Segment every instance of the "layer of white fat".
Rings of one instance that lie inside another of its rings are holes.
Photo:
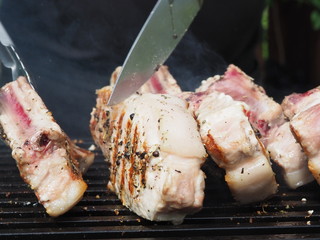
[[[43,156],[44,161],[40,159],[38,163],[29,165],[25,165],[24,172],[26,175],[25,179],[30,184],[31,188],[36,190],[40,202],[43,203],[46,208],[48,213],[55,216],[60,215],[63,209],[67,210],[73,206],[82,196],[83,193],[86,188],[86,184],[80,179],[75,179],[65,159],[66,153],[64,148],[60,148],[47,155]]]
[[[243,204],[260,201],[265,199],[271,196],[276,193],[278,187],[275,181],[275,177],[270,166],[266,161],[266,157],[262,155],[258,155],[247,159],[247,162],[243,162],[243,164],[236,169],[231,170],[226,172],[226,176],[225,178],[235,199],[239,202]]]
[[[189,158],[190,157],[202,159],[206,154],[205,150],[201,142],[200,136],[197,130],[197,123],[187,109],[187,103],[183,100],[175,96],[160,94],[151,94],[147,93],[140,96],[135,96],[132,100],[127,102],[126,111],[129,114],[134,113],[134,123],[139,118],[139,124],[143,123],[144,129],[144,137],[146,145],[149,147],[156,145],[160,146],[162,151],[180,156]]]
[[[183,100],[174,96],[150,94],[149,93],[138,96],[134,96],[126,101],[125,114],[123,122],[124,129],[126,121],[131,114],[133,127],[139,126],[139,145],[137,150],[141,150],[144,144],[152,155],[152,151],[159,150],[159,157],[151,157],[145,173],[146,184],[145,188],[139,191],[138,197],[134,198],[130,193],[127,185],[124,200],[127,206],[139,215],[150,220],[155,220],[159,221],[166,220],[172,221],[178,223],[182,221],[186,214],[200,210],[204,196],[204,174],[200,169],[206,157],[206,152],[200,138],[199,132],[197,130],[197,123],[187,109],[187,103]],[[121,186],[115,186],[118,192]]]
[[[299,140],[301,144],[308,156],[308,161],[309,159],[308,165],[309,169],[319,184],[320,184],[320,137],[319,139],[320,131],[320,117],[319,119],[320,111],[320,104],[317,104],[294,116],[290,123]]]
[[[285,115],[290,119],[291,119],[295,116],[294,115],[304,111],[311,107],[320,103],[320,93],[319,89],[314,89],[314,91],[310,94],[305,95],[303,94],[297,94],[295,93],[286,97],[285,98],[282,103],[283,110]],[[294,98],[300,99],[296,102],[291,102],[290,99],[295,94]]]
[[[197,119],[200,125],[200,134],[205,141],[209,133],[214,140],[219,149],[223,155],[223,159],[214,158],[218,165],[226,170],[226,180],[235,199],[241,203],[245,203],[262,200],[273,194],[277,191],[277,185],[274,174],[271,168],[269,160],[261,144],[255,135],[254,132],[243,110],[248,110],[248,106],[242,102],[235,101],[229,96],[222,93],[212,92],[203,101],[196,112]]]
[[[199,159],[195,158],[187,158],[171,154],[162,153],[162,157],[159,159],[153,158],[148,167],[146,174],[146,188],[141,193],[138,199],[129,207],[139,215],[151,220],[162,221],[172,221],[175,223],[180,223],[186,215],[199,211],[202,207],[204,196],[204,173],[200,170]]]
[[[43,202],[43,204],[46,209],[47,213],[51,216],[55,217],[63,214],[69,210],[80,201],[87,186],[82,180],[78,179],[73,180],[71,181],[67,181],[70,179],[64,179],[63,183],[59,183],[61,184],[66,183],[63,190],[59,196],[60,197],[53,198],[48,200],[50,201],[46,202]],[[46,195],[42,198],[45,199]]]
[[[271,130],[272,131],[269,135],[269,143],[267,148],[269,152],[271,157],[278,165],[282,167],[283,175],[285,180],[287,184],[290,188],[294,189],[301,186],[306,184],[314,180],[312,175],[308,168],[307,156],[303,151],[300,145],[297,141],[293,135],[291,131],[289,122],[286,122],[279,127]]]
[[[247,105],[242,102],[234,101],[231,97],[221,93],[214,92],[208,95],[202,102],[196,112],[197,119],[200,125],[200,133],[202,137],[206,137],[210,133],[223,153],[225,158],[227,161],[223,162],[219,159],[215,159],[220,166],[226,168],[231,168],[242,161],[253,155],[258,151],[261,151],[261,147],[247,118],[244,113],[244,109],[247,109]]]

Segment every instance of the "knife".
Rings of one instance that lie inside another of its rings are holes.
[[[153,74],[157,70],[159,66],[163,64],[175,48],[187,30],[195,16],[196,16],[202,5],[202,0],[159,0],[156,4],[142,28],[129,52],[129,53],[124,62],[122,70],[119,75],[114,86],[111,96],[108,101],[108,105],[113,105],[122,101],[137,91]]]

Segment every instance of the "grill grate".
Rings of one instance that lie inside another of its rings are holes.
[[[239,206],[233,202],[220,174],[211,174],[209,170],[206,175],[212,175],[207,178],[206,195],[203,211],[187,217],[183,224],[175,226],[167,222],[151,222],[140,218],[123,206],[116,196],[107,191],[107,167],[100,152],[97,150],[95,162],[84,178],[88,184],[88,189],[83,198],[71,211],[55,219],[46,215],[43,207],[39,204],[33,193],[21,179],[14,161],[11,157],[9,149],[1,144],[0,149],[0,239],[95,239],[118,238],[159,238],[182,237],[186,239],[204,239],[208,237],[219,239],[274,239],[278,238],[285,239],[320,239],[320,189],[317,184],[313,183],[294,191],[281,187],[278,193],[271,199],[262,203]],[[86,148],[91,145],[91,141],[85,141],[81,144]],[[306,202],[301,199],[306,198]]]

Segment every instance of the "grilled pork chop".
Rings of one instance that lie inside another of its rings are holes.
[[[307,183],[311,182],[313,178],[307,166],[307,158],[301,147],[296,141],[290,130],[289,124],[285,118],[280,105],[267,96],[263,88],[254,84],[251,78],[234,65],[230,65],[223,76],[216,76],[203,81],[202,85],[196,90],[197,92],[208,91],[216,91],[224,93],[231,96],[235,100],[245,102],[249,107],[247,114],[251,123],[261,136],[260,139],[270,154],[271,158],[283,169],[283,176],[288,186],[294,189]]]
[[[90,123],[90,127],[93,138],[100,147],[110,165],[110,178],[108,186],[121,200],[123,204],[140,216],[150,220],[161,221],[171,221],[179,224],[187,214],[193,213],[201,209],[204,196],[204,174],[200,168],[206,157],[206,153],[197,130],[197,124],[187,109],[187,103],[177,97],[165,94],[135,94],[121,103],[113,106],[106,106],[111,92],[111,87],[106,87],[97,91],[98,95],[96,107],[93,111]]]
[[[291,128],[295,135],[297,139],[300,143],[305,152],[308,156],[309,161],[308,166],[314,177],[320,185],[320,138],[319,140],[320,132],[320,89],[316,88],[301,94],[294,93],[286,97],[283,101],[282,106],[290,121]]]
[[[274,174],[271,168],[268,156],[261,143],[256,137],[247,117],[244,112],[248,110],[248,106],[242,102],[234,101],[231,97],[221,93],[216,92],[211,94],[204,92],[198,93],[182,92],[176,81],[169,72],[167,67],[162,66],[144,86],[138,92],[167,93],[177,95],[189,102],[189,110],[194,114],[200,128],[200,134],[207,151],[218,165],[226,170],[226,174],[225,178],[234,197],[239,203],[247,203],[262,200],[274,194],[277,190],[277,185]],[[158,86],[157,88],[151,86]]]
[[[66,135],[57,124],[39,96],[28,83],[24,77],[20,77],[15,81],[11,82],[2,87],[0,91],[0,113],[1,135],[2,137],[12,149],[12,155],[16,162],[23,180],[34,190],[39,202],[43,204],[48,214],[55,217],[64,213],[74,206],[82,197],[87,185],[82,179],[78,161],[81,161],[81,168],[84,172],[92,162],[94,157],[93,153],[77,147]]]
[[[220,167],[226,170],[225,179],[235,199],[242,204],[264,200],[277,192],[277,184],[275,180],[275,176],[270,165],[269,157],[260,141],[256,136],[245,113],[250,109],[245,103],[238,101],[234,101],[230,96],[217,92],[197,92],[199,93],[183,94],[190,104],[190,108],[194,111],[197,120],[200,127],[200,134],[203,142],[209,154],[218,165]]]

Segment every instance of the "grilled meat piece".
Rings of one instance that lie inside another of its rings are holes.
[[[182,92],[175,80],[168,71],[167,68],[161,67],[159,71],[139,90],[145,92],[149,92],[151,88],[153,93],[169,92],[189,101],[189,110],[194,114],[200,128],[200,134],[203,142],[209,154],[220,167],[226,169],[226,174],[225,178],[234,197],[239,203],[248,203],[266,199],[277,191],[277,185],[274,174],[271,168],[268,156],[261,142],[257,139],[245,113],[249,107],[243,102],[234,101],[231,97],[221,93],[215,92],[210,94],[206,92],[191,93],[189,92]],[[160,87],[161,91],[157,92],[154,88],[147,87],[152,83]]]
[[[290,119],[291,119],[297,114],[315,105],[320,103],[320,88],[318,87],[313,89],[312,89],[304,93],[293,93],[290,95],[286,96],[281,104],[282,107],[285,115]]]
[[[12,149],[12,155],[16,162],[23,180],[34,190],[39,202],[43,204],[48,214],[55,217],[64,213],[74,206],[82,197],[87,185],[82,179],[78,160],[82,161],[82,167],[84,172],[92,162],[94,157],[93,153],[77,147],[70,140],[57,124],[41,99],[24,77],[19,77],[17,80],[7,84],[0,89],[0,113],[1,135],[2,137]]]
[[[204,174],[200,168],[206,157],[206,153],[197,130],[197,125],[191,114],[187,110],[187,103],[177,97],[169,95],[148,93],[140,95],[135,94],[121,103],[113,106],[106,105],[111,93],[111,87],[106,87],[97,91],[98,95],[96,107],[93,111],[90,123],[90,127],[93,138],[100,147],[110,165],[110,178],[108,186],[112,191],[116,193],[123,204],[140,216],[150,220],[161,221],[171,221],[179,224],[187,214],[193,213],[201,209],[204,196]]]
[[[180,87],[179,86],[176,81],[170,73],[167,66],[161,65],[159,68],[152,76],[138,91],[138,93],[150,93],[163,94],[167,94],[176,95],[182,92]],[[121,71],[121,67],[117,67],[115,71],[112,73],[110,81],[112,87],[114,85]]]
[[[270,154],[272,160],[273,160],[283,169],[283,176],[288,186],[294,189],[307,183],[311,182],[313,178],[307,166],[307,158],[301,147],[296,141],[285,118],[280,105],[267,96],[263,88],[255,84],[251,78],[234,65],[230,65],[223,76],[216,76],[203,81],[202,85],[196,90],[197,92],[208,91],[216,91],[224,93],[231,96],[235,100],[245,102],[249,107],[247,114],[251,123],[261,136],[260,139]],[[286,138],[286,142],[282,140]]]
[[[197,92],[199,93],[184,94],[190,104],[190,108],[194,111],[197,120],[200,127],[200,134],[203,142],[209,154],[217,164],[220,167],[226,170],[225,179],[235,199],[242,204],[264,200],[277,192],[277,185],[274,174],[270,165],[269,157],[260,141],[255,134],[246,115],[248,107],[245,103],[238,101],[234,101],[230,96],[217,92]]]
[[[283,101],[282,106],[290,121],[291,128],[295,135],[308,157],[308,166],[314,177],[320,185],[320,142],[319,135],[320,137],[320,127],[319,129],[320,119],[320,88],[315,88],[304,93],[298,94],[299,93],[294,93],[286,97]]]

